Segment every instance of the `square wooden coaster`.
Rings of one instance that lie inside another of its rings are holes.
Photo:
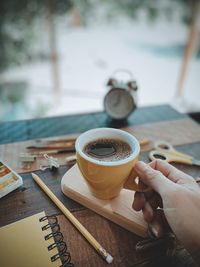
[[[147,236],[147,225],[143,218],[142,212],[137,212],[132,209],[132,204],[134,195],[133,191],[122,189],[119,196],[111,200],[102,200],[97,198],[92,195],[76,163],[70,170],[66,172],[61,181],[61,185],[62,191],[65,195],[92,210],[126,229],[138,235],[143,237]]]

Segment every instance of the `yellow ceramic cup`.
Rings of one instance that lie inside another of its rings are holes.
[[[93,195],[98,198],[103,199],[111,199],[115,197],[119,194],[121,189],[124,188],[136,191],[144,191],[144,187],[137,184],[135,180],[136,179],[136,175],[133,169],[134,165],[138,161],[138,157],[140,152],[140,146],[138,140],[132,135],[124,131],[118,129],[108,128],[96,128],[83,133],[77,139],[75,144],[77,161],[79,168],[89,187]],[[92,157],[86,155],[83,150],[86,144],[100,138],[106,138],[119,139],[129,144],[132,149],[132,152],[129,157],[116,161],[101,161]]]

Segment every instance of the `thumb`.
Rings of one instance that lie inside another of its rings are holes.
[[[165,193],[163,192],[168,192],[174,189],[174,185],[175,184],[166,177],[159,171],[154,169],[146,163],[140,161],[138,162],[137,162],[134,168],[142,182],[152,188],[162,196]]]

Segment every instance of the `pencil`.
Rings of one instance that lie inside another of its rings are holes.
[[[67,218],[78,230],[85,238],[94,248],[104,259],[107,263],[111,263],[113,261],[113,257],[108,253],[88,231],[74,216],[64,205],[54,194],[45,184],[40,178],[39,176],[33,173],[32,172],[32,176],[34,180],[40,187],[48,196],[54,203],[63,213]]]
[[[139,140],[139,142],[140,146],[144,146],[149,144],[151,141],[148,139],[143,139]]]

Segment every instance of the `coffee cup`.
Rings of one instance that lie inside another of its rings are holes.
[[[118,196],[122,188],[124,188],[136,191],[145,191],[146,187],[137,183],[136,180],[137,175],[134,171],[134,166],[138,159],[140,151],[140,146],[138,140],[132,135],[122,130],[110,128],[96,128],[83,133],[77,138],[75,145],[76,151],[76,155],[78,166],[92,194],[99,199],[111,199]],[[118,148],[119,152],[116,152]]]

